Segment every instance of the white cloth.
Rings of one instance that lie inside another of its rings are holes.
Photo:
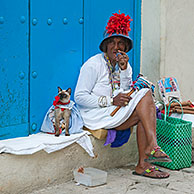
[[[173,114],[172,112],[171,117],[177,118],[181,118],[182,117],[182,119],[188,121],[192,122],[192,126],[194,129],[194,114],[183,114],[183,117],[182,116],[182,114],[174,113]]]
[[[82,67],[80,73],[75,91],[74,99],[77,104],[84,122],[84,125],[91,130],[95,130],[101,128],[109,129],[114,128],[120,125],[128,119],[141,99],[150,89],[142,89],[138,92],[132,93],[132,99],[129,104],[125,107],[121,107],[119,111],[112,117],[110,115],[112,111],[117,107],[110,104],[110,100],[112,91],[109,76],[108,68],[105,60],[103,54],[97,54],[89,59]],[[115,95],[121,92],[129,90],[130,86],[132,82],[132,69],[128,62],[128,66],[126,70],[121,70],[120,77],[120,91],[115,91]],[[100,96],[106,96],[108,100],[107,107],[101,108],[98,104],[98,100]]]
[[[27,137],[23,137],[4,140],[0,140],[0,153],[9,153],[17,155],[27,155],[32,154],[41,150],[45,150],[47,153],[51,153],[58,150],[62,149],[70,145],[75,142],[85,149],[86,152],[92,157],[94,157],[93,148],[90,138],[87,131],[77,134],[73,134],[69,136],[60,135],[58,138],[53,135],[43,133],[39,133],[31,135]]]

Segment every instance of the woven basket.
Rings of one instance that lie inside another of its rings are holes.
[[[176,170],[188,167],[191,167],[192,159],[192,122],[182,120],[182,119],[175,118],[162,114],[162,120],[157,119],[157,128],[156,126],[157,139],[158,145],[162,148],[165,153],[169,155],[173,162],[169,163],[161,162],[157,162],[155,163],[159,165],[174,170]]]

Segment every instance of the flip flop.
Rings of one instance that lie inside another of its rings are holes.
[[[154,179],[164,179],[169,177],[170,176],[164,177],[160,177],[152,176],[148,176],[149,173],[156,171],[163,172],[163,171],[156,167],[154,167],[146,169],[143,173],[140,174],[135,172],[135,171],[131,173],[134,175],[141,176]]]
[[[167,154],[158,146],[154,148],[148,156],[150,157],[148,159],[144,159],[145,162],[153,163],[154,162],[172,162],[172,161],[169,156],[161,156],[157,157],[153,155],[157,152],[159,152],[165,154]]]

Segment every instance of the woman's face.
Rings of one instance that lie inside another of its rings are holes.
[[[107,45],[107,55],[109,58],[109,59],[113,65],[118,61],[117,55],[118,51],[118,50],[123,51],[125,51],[125,45],[126,47],[125,40],[125,39],[121,37],[112,37],[108,40]]]

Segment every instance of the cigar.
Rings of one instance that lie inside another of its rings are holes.
[[[190,101],[183,101],[185,102],[180,102],[181,105],[184,106],[191,105],[193,103]],[[170,107],[179,106],[180,106],[179,103],[173,103],[172,103]],[[166,106],[168,107],[169,106],[169,102]]]
[[[194,108],[189,106],[182,106],[183,110],[189,110],[194,111]],[[181,107],[180,106],[176,106],[173,108],[177,109],[181,109]]]
[[[194,114],[194,111],[188,110],[183,110],[183,113],[186,114]],[[182,110],[180,109],[175,109],[175,112],[178,113],[182,113]]]
[[[117,108],[115,108],[115,109],[110,115],[113,117],[116,113],[121,107],[122,106],[117,106]],[[134,91],[135,93],[135,89],[133,87],[129,93],[127,93],[127,96],[130,96]]]

